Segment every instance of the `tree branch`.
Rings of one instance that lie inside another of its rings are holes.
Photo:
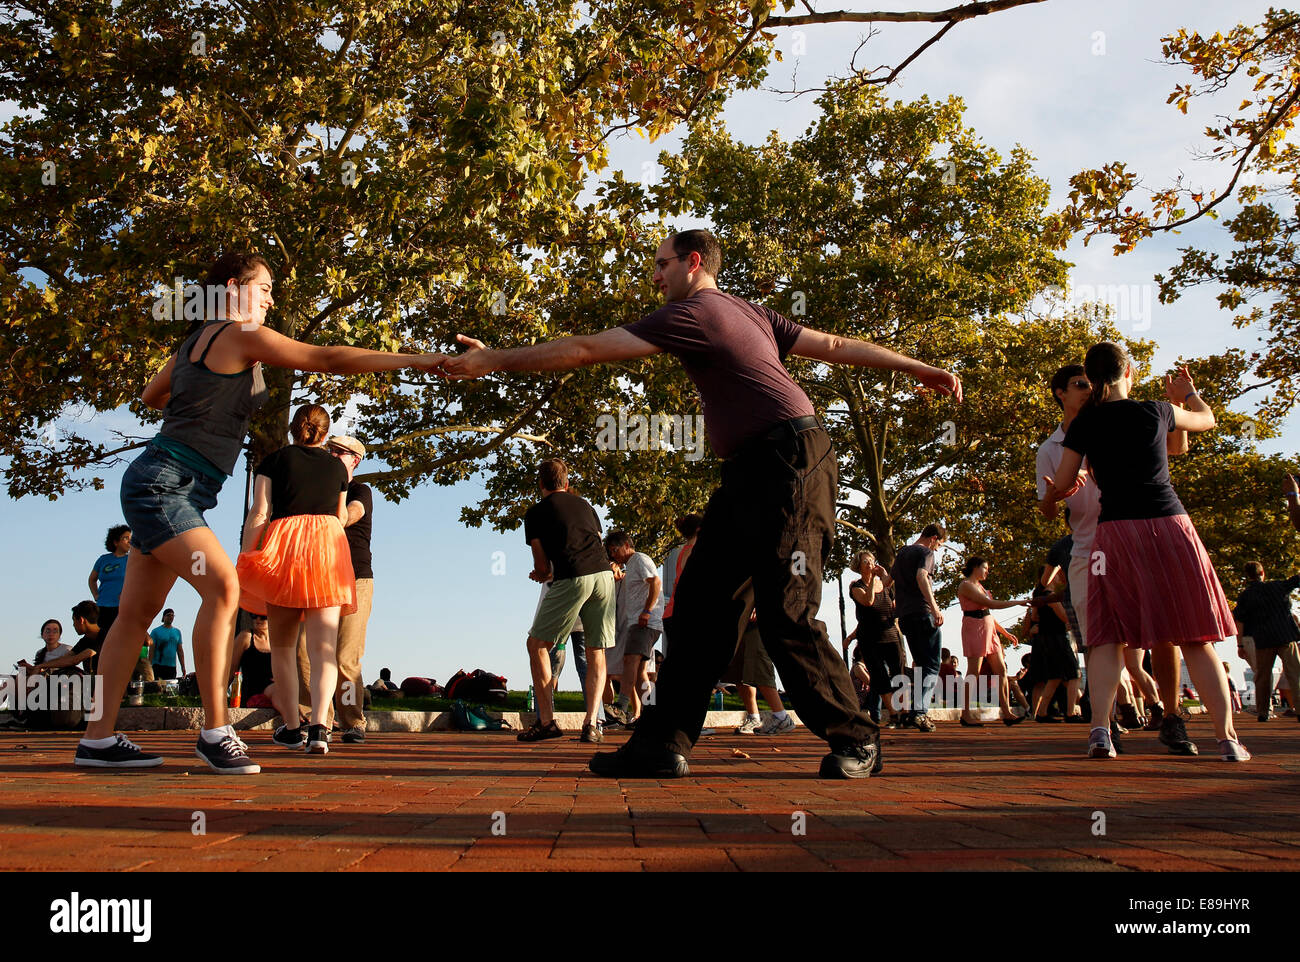
[[[788,26],[845,22],[867,23],[882,22],[910,23],[937,22],[954,23],[1016,7],[1043,2],[1045,0],[986,0],[933,12],[923,11],[876,11],[864,12],[842,11],[766,17],[762,26]]]

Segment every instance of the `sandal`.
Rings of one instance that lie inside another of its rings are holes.
[[[564,733],[553,720],[544,726],[537,719],[531,727],[517,736],[517,740],[521,742],[533,742],[562,737]]]

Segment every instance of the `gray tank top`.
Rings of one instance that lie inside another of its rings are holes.
[[[234,322],[228,322],[211,337],[197,361],[190,361],[190,353],[198,338],[209,328],[206,324],[187,339],[177,354],[172,374],[170,398],[164,412],[164,421],[159,434],[185,445],[205,458],[227,475],[232,475],[240,453],[252,414],[266,402],[268,395],[259,362],[242,372],[227,375],[209,371],[205,362],[212,345]]]

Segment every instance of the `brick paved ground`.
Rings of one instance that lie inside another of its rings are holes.
[[[1109,764],[1083,758],[1086,727],[1033,725],[886,734],[886,774],[866,781],[821,781],[814,776],[824,747],[807,733],[765,738],[728,735],[702,739],[687,780],[611,782],[585,772],[590,750],[572,739],[521,747],[510,736],[457,734],[375,735],[365,746],[338,746],[324,758],[286,752],[259,731],[246,738],[267,770],[254,778],[213,776],[192,756],[193,733],[163,732],[138,735],[139,742],[168,756],[167,765],[147,772],[105,773],[72,768],[73,735],[19,734],[0,735],[0,869],[157,870],[489,870],[1078,870],[1082,871],[1300,869],[1300,727],[1287,719],[1262,725],[1241,720],[1242,738],[1258,755],[1249,765],[1228,765],[1214,757],[1174,758],[1162,753],[1152,733],[1128,735],[1129,754]],[[1208,722],[1194,719],[1188,728],[1207,753],[1214,747]],[[1093,811],[1105,813],[1105,836],[1093,835]],[[806,813],[804,835],[792,834],[794,812]],[[193,834],[194,812],[204,813],[207,834]],[[504,813],[505,836],[491,834],[497,812]]]

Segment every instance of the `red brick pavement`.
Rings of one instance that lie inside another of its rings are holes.
[[[77,769],[70,765],[75,736],[45,734],[0,735],[0,869],[11,870],[725,870],[1288,870],[1300,867],[1300,726],[1279,720],[1266,725],[1241,721],[1243,740],[1257,753],[1254,762],[1232,766],[1210,755],[1180,759],[1165,755],[1152,734],[1127,735],[1128,754],[1110,763],[1085,759],[1085,726],[989,726],[975,731],[945,724],[935,733],[886,733],[884,775],[864,781],[824,781],[814,777],[824,746],[804,731],[781,737],[719,735],[701,740],[686,780],[618,782],[597,778],[584,769],[591,750],[572,738],[525,746],[508,736],[457,734],[375,734],[365,746],[337,745],[324,757],[287,752],[259,731],[246,738],[265,770],[259,777],[213,776],[192,754],[194,732],[142,733],[136,739],[169,759],[160,769],[121,773]],[[1193,720],[1188,727],[1205,752],[1215,746],[1207,721]],[[1105,835],[1093,834],[1097,810],[1105,814]],[[201,812],[206,834],[195,834],[195,812]]]

